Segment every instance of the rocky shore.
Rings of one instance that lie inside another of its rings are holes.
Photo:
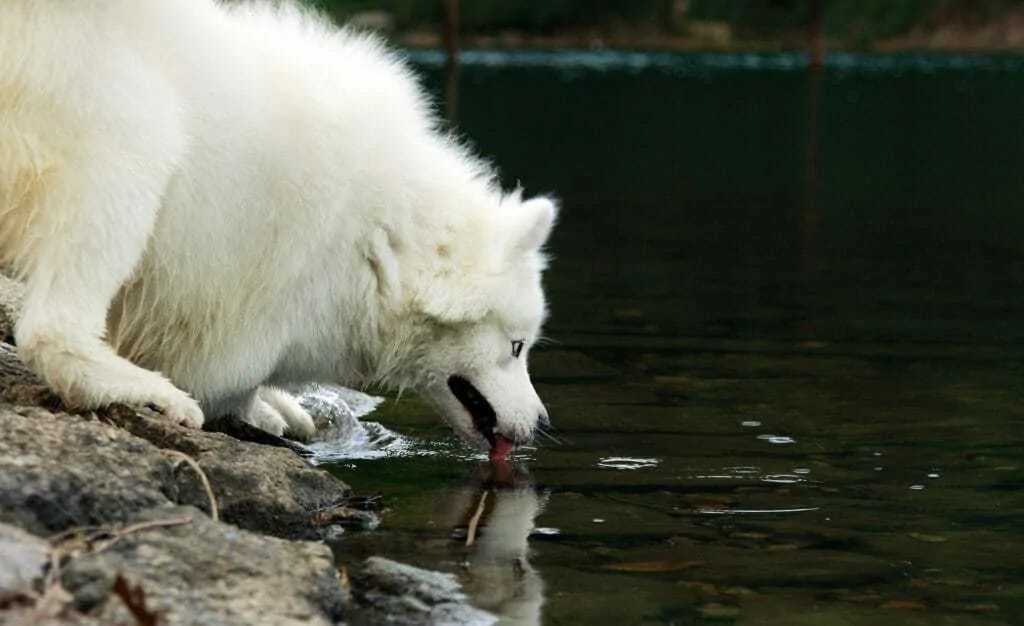
[[[12,345],[0,343],[0,624],[242,625],[263,624],[490,624],[496,618],[468,605],[454,578],[374,557],[347,567],[338,567],[324,538],[341,533],[338,525],[354,514],[352,489],[326,472],[312,467],[290,448],[243,441],[223,433],[195,431],[168,424],[155,412],[115,406],[100,412],[73,414],[62,411],[59,401],[20,362]],[[0,289],[0,308],[11,313],[17,292],[7,281]]]

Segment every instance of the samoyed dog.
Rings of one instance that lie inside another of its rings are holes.
[[[373,37],[333,28],[324,19],[286,3],[224,3],[208,0],[1,0],[0,5],[0,262],[26,281],[25,299],[15,335],[21,358],[74,409],[118,403],[155,406],[171,421],[192,427],[229,412],[272,432],[310,437],[312,418],[280,386],[309,381],[415,389],[434,402],[460,436],[495,450],[529,439],[546,412],[528,376],[527,357],[545,318],[542,250],[557,213],[552,199],[503,192],[490,168],[442,130],[411,71]]]

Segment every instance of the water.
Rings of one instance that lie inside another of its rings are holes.
[[[1024,402],[1024,114],[1024,61],[1020,57],[832,55],[832,69],[815,85],[797,55],[486,54],[468,55],[461,74],[460,129],[530,191],[556,190],[564,202],[548,283],[554,312],[547,333],[555,342],[531,355],[535,377],[564,444],[526,450],[514,487],[495,488],[480,457],[464,452],[430,410],[410,395],[384,404],[374,416],[412,442],[407,452],[386,459],[342,461],[334,470],[364,493],[383,492],[388,506],[380,531],[346,535],[340,546],[343,562],[372,552],[460,573],[477,603],[509,615],[509,623],[841,625],[1024,624]],[[437,58],[416,56],[438,86]]]

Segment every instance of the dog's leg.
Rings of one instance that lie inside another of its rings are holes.
[[[308,440],[314,436],[316,431],[312,416],[302,407],[292,395],[275,387],[261,386],[254,390],[241,405],[242,421],[279,437],[286,433],[295,439]]]
[[[73,408],[93,408],[115,403],[157,406],[171,421],[197,428],[204,422],[200,405],[161,374],[141,368],[116,354],[104,338],[109,304],[132,273],[149,244],[164,189],[185,149],[185,136],[176,120],[175,105],[140,96],[138,101],[125,103],[119,110],[103,109],[95,117],[81,123],[78,139],[35,186],[32,205],[20,209],[28,212],[14,258],[27,279],[21,316],[14,331],[20,357]]]
[[[53,232],[44,253],[28,277],[22,314],[15,331],[18,350],[25,363],[39,375],[73,408],[93,408],[116,403],[135,405],[154,405],[174,422],[194,427],[203,425],[203,413],[196,402],[159,373],[143,369],[118,356],[104,340],[107,309],[123,281],[128,278],[146,243],[158,197],[154,190],[136,189],[140,197],[133,198],[132,205],[148,204],[144,217],[139,210],[123,212],[124,219],[113,219],[110,211],[88,211],[87,219],[79,219],[66,237]],[[84,191],[91,192],[93,202],[120,202],[106,189],[93,185]],[[69,198],[87,199],[87,194],[71,194]]]
[[[260,396],[258,390],[254,390],[247,398],[241,408],[241,420],[262,430],[278,437],[282,436],[288,427],[287,423],[278,411],[263,400]]]
[[[268,386],[260,386],[256,392],[256,404],[262,403],[259,409],[264,412],[268,409],[276,413],[278,419],[285,424],[284,430],[291,436],[304,441],[312,438],[317,431],[312,417],[298,402],[291,394],[277,388]],[[259,424],[247,418],[246,421],[254,425],[263,428]]]

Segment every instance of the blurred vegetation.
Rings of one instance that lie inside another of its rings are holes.
[[[605,24],[620,21],[632,22],[657,21],[668,2],[664,0],[461,0],[460,5],[462,28],[468,33],[486,33],[513,30],[536,34],[551,34],[564,30]],[[404,29],[436,26],[441,22],[443,15],[443,0],[309,0],[315,5],[340,18],[365,10],[385,10],[393,15],[397,26]]]
[[[811,15],[812,0],[461,0],[461,27],[467,34],[490,34],[513,31],[529,35],[549,35],[591,29],[635,29],[666,34],[686,34],[687,25],[697,22],[726,24],[732,33],[745,38],[783,36],[806,27]],[[872,40],[950,25],[976,26],[989,23],[1009,11],[1024,6],[1024,0],[823,0],[826,32],[832,37]],[[380,10],[388,12],[399,30],[438,28],[443,16],[443,0],[307,0],[341,20],[363,11]]]
[[[955,25],[973,27],[990,23],[1014,8],[1024,7],[1022,0],[823,0],[825,29],[831,37],[861,39],[869,41],[902,35],[918,30],[928,31],[941,26]],[[689,4],[688,18],[695,20],[708,20],[729,22],[737,32],[749,36],[773,36],[805,27],[811,19],[811,0],[692,0]]]

